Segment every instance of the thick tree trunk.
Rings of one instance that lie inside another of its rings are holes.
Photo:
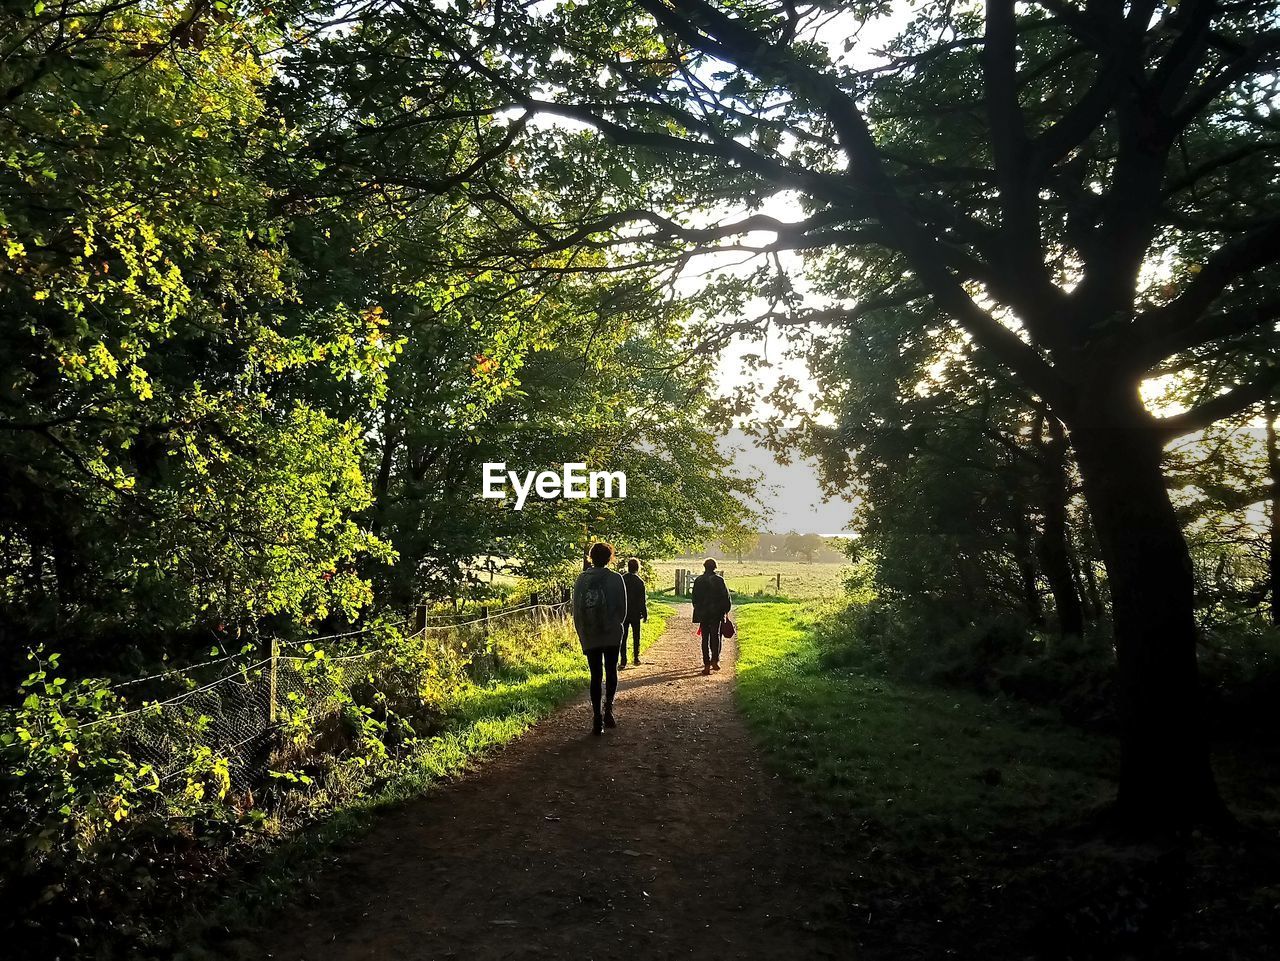
[[[1121,773],[1117,812],[1123,825],[1141,830],[1180,829],[1199,823],[1218,822],[1226,817],[1211,769],[1207,737],[1202,722],[1196,650],[1197,630],[1193,610],[1193,572],[1189,552],[1167,492],[1161,465],[1162,441],[1132,385],[1121,390],[1091,391],[1068,422],[1110,584],[1117,657],[1122,741]]]

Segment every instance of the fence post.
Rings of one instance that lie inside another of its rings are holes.
[[[276,637],[272,637],[269,648],[268,681],[267,689],[268,703],[268,724],[275,725],[277,718],[277,669],[279,654],[279,641]]]
[[[780,597],[781,593],[781,576],[780,572],[776,574],[776,592]]]
[[[530,605],[536,607],[539,603],[539,592],[533,592],[530,596]]]

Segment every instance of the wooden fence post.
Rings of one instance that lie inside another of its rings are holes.
[[[279,654],[279,640],[272,636],[269,647],[268,680],[267,686],[268,708],[268,725],[274,725],[277,720],[277,669]]]
[[[780,597],[781,593],[781,576],[780,572],[776,574],[776,592]]]

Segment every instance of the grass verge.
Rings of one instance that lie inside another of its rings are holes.
[[[845,641],[833,642],[819,618],[790,603],[764,603],[741,607],[737,692],[742,710],[771,764],[813,801],[810,813],[836,879],[825,912],[829,924],[851,927],[867,958],[1082,959],[1263,958],[1276,913],[1274,861],[1242,866],[1239,849],[1197,837],[1175,845],[1120,846],[1101,841],[1089,827],[1115,789],[1108,776],[1118,766],[1114,741],[1064,726],[1054,714],[947,688],[911,686],[859,668]]]

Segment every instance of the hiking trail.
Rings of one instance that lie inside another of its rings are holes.
[[[791,811],[804,801],[766,770],[733,701],[736,641],[726,641],[721,672],[703,677],[699,645],[685,604],[668,622],[666,632],[621,676],[615,708],[620,727],[596,738],[589,734],[591,711],[583,694],[465,775],[385,812],[370,831],[339,846],[310,886],[258,936],[255,956],[290,961],[459,958],[474,961],[553,959],[766,959],[848,956],[833,918],[841,912],[814,828]]]

